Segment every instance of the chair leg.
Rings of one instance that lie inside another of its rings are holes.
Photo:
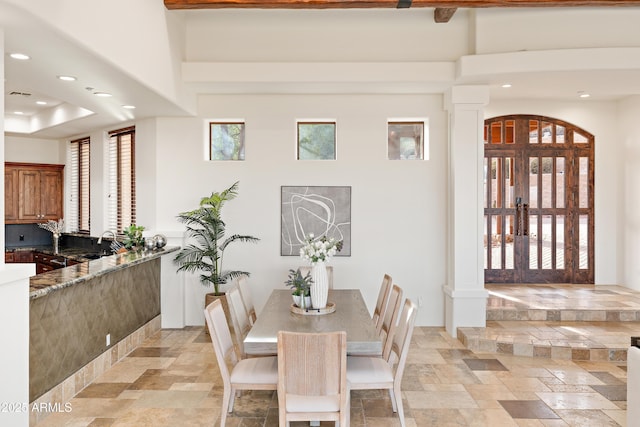
[[[394,400],[392,400],[396,403],[394,405],[397,409],[398,416],[400,420],[401,427],[405,427],[405,420],[403,408],[402,396],[399,384],[396,390],[394,392]]]
[[[227,409],[228,407],[228,413],[232,413],[235,401],[235,398],[237,391],[232,388],[229,393],[229,399]]]
[[[220,416],[220,427],[225,427],[227,415],[227,412],[231,412],[229,409],[230,402],[230,398],[231,394],[229,390],[225,389],[223,392],[222,409]]]
[[[397,406],[395,393],[393,388],[390,388],[388,389],[390,398],[392,405],[393,413],[398,412],[398,408]]]

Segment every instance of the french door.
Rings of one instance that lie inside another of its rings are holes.
[[[486,283],[594,283],[594,217],[593,213],[594,165],[594,136],[567,122],[542,116],[514,115],[485,120],[484,197],[484,258]]]

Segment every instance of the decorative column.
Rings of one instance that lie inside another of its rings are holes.
[[[484,106],[489,102],[489,88],[485,86],[453,86],[445,95],[445,107],[449,114],[449,178],[448,251],[447,282],[443,287],[445,298],[445,321],[446,331],[453,337],[457,337],[457,327],[484,327],[486,323],[486,305],[488,293],[484,288],[483,234],[483,167],[484,149],[483,144]]]

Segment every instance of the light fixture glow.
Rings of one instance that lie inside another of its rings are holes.
[[[57,78],[64,81],[73,81],[77,80],[76,77],[63,75],[58,75]]]
[[[511,88],[512,86],[512,84],[508,83],[504,83],[506,84],[502,84],[501,87],[504,88]]]
[[[47,105],[47,102],[43,101],[36,101],[36,104],[39,105]]]
[[[589,98],[590,96],[590,94],[586,93],[580,93],[579,96],[581,98]]]
[[[24,115],[24,112],[20,111],[14,111],[14,114],[19,115]]]
[[[22,53],[12,53],[11,52],[10,57],[17,60],[27,60],[31,59],[30,56]]]
[[[111,97],[112,95],[108,93],[104,92],[94,92],[94,95],[100,97]]]
[[[133,105],[123,105],[122,108],[127,109],[134,109],[137,108]]]

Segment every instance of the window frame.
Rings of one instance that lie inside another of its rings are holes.
[[[396,160],[405,161],[424,161],[429,160],[429,125],[428,118],[418,118],[414,117],[408,118],[387,118],[387,154],[386,159],[392,161]],[[422,133],[421,152],[422,156],[414,159],[405,158],[401,158],[399,153],[397,158],[391,158],[390,128],[391,125],[422,125]]]
[[[123,229],[132,224],[136,224],[136,195],[135,140],[135,126],[128,127],[108,132],[108,184],[109,188],[108,193],[108,229],[113,230],[119,235],[123,235]],[[128,154],[129,162],[124,155],[123,146],[125,143],[130,146]],[[127,180],[130,184],[130,188],[127,188],[127,197],[123,196],[123,186],[124,188]],[[127,215],[130,219],[130,223],[125,223],[125,205],[127,205]],[[125,141],[125,137],[130,137],[130,141]],[[125,174],[129,177],[125,180]],[[128,166],[127,170],[124,166]],[[125,172],[129,169],[129,173]]]
[[[208,161],[246,161],[246,132],[247,128],[245,119],[208,119],[206,122],[206,133],[208,136],[207,140],[206,157]],[[242,141],[241,148],[239,152],[239,158],[237,159],[230,158],[222,159],[213,158],[213,125],[242,125]]]
[[[338,143],[337,138],[338,132],[337,119],[328,119],[296,119],[296,160],[303,161],[333,161],[337,160],[337,145]],[[333,158],[325,158],[303,159],[300,158],[300,125],[326,125],[328,124],[333,125]]]
[[[70,193],[69,202],[71,203],[69,215],[73,217],[68,219],[70,230],[74,231],[80,234],[90,234],[91,228],[91,168],[90,164],[91,154],[91,146],[90,137],[83,137],[69,142],[70,188]]]

